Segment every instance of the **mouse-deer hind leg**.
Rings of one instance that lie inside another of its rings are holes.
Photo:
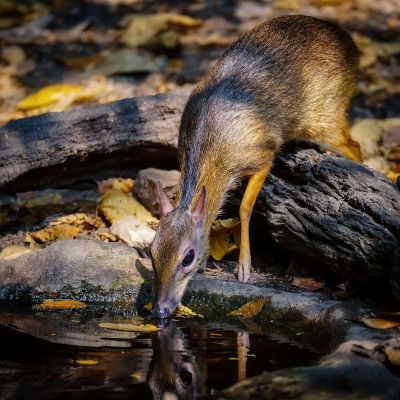
[[[272,165],[272,161],[270,164],[250,177],[240,207],[241,234],[240,251],[238,267],[238,280],[243,283],[247,282],[250,276],[251,258],[249,238],[249,224],[254,204],[263,186],[265,180],[268,175]]]

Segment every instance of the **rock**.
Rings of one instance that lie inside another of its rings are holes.
[[[132,216],[125,216],[112,224],[110,228],[111,233],[118,237],[131,247],[142,247],[140,248],[148,247],[152,241],[155,235],[155,230],[151,229],[148,225],[140,221]]]
[[[170,199],[175,200],[178,187],[177,188],[180,178],[180,172],[175,170],[164,170],[153,168],[150,168],[139,171],[134,186],[133,193],[148,210],[154,215],[159,216],[159,202],[156,185],[157,181],[159,181],[164,190]]]
[[[345,358],[335,354],[326,358],[321,364],[316,366],[296,368],[264,373],[260,375],[241,382],[223,391],[221,395],[212,397],[216,399],[248,400],[256,398],[262,400],[284,400],[288,399],[305,400],[318,400],[322,399],[331,400],[341,399],[346,400],[394,400],[400,397],[400,382],[398,378],[390,373],[388,369],[378,362],[347,354]]]
[[[14,299],[25,300],[40,300],[63,297],[78,299],[85,302],[96,301],[107,301],[111,302],[123,299],[131,306],[135,302],[143,282],[151,276],[151,268],[149,259],[141,258],[136,250],[122,243],[105,243],[100,241],[76,240],[60,240],[45,248],[24,254],[13,260],[0,260],[0,298],[6,300]]]

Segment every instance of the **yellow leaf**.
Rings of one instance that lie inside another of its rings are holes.
[[[106,329],[121,331],[136,332],[140,332],[149,333],[154,332],[159,330],[159,328],[154,325],[150,324],[141,324],[137,325],[128,323],[100,323],[99,326]]]
[[[118,241],[118,239],[115,235],[110,232],[109,232],[108,228],[103,228],[105,229],[99,230],[96,233],[100,240],[107,242],[114,242]]]
[[[112,187],[113,189],[118,190],[125,193],[131,193],[133,189],[134,183],[135,182],[133,179],[127,178],[126,179],[120,178],[115,178],[114,180],[113,178]]]
[[[146,45],[160,33],[168,28],[172,24],[188,27],[196,27],[201,25],[202,21],[188,16],[174,13],[158,13],[151,15],[138,15],[133,18],[122,36],[121,41],[129,47],[133,48]]]
[[[204,316],[193,311],[189,308],[181,304],[180,303],[175,311],[174,310],[173,316],[180,318],[191,318],[193,317],[204,318]]]
[[[400,348],[392,347],[393,346],[389,346],[384,349],[385,354],[387,357],[387,358],[391,364],[396,366],[400,366]]]
[[[387,59],[392,56],[400,54],[400,43],[396,42],[378,42],[373,40],[367,36],[360,35],[356,33],[352,35],[355,41],[361,52],[360,63],[360,68],[363,69],[367,68],[374,64],[378,59]]]
[[[150,302],[146,304],[143,308],[144,310],[151,311],[152,309],[152,302]]]
[[[60,193],[50,190],[45,190],[41,191],[36,191],[26,192],[18,194],[17,199],[19,206],[25,208],[31,208],[43,206],[54,205],[52,204],[58,205],[63,204],[63,199]]]
[[[397,180],[400,176],[400,172],[390,171],[386,173],[386,176],[391,180],[394,182],[398,181]]]
[[[74,84],[56,84],[45,87],[34,93],[28,96],[19,103],[17,107],[20,110],[27,110],[42,107],[59,101],[67,96],[75,97],[81,94],[84,89],[82,85]]]
[[[36,242],[40,243],[44,243],[60,239],[69,239],[74,238],[78,235],[80,231],[79,227],[72,226],[70,225],[62,224],[47,228],[34,232],[27,233],[25,240],[26,243],[34,244]]]
[[[54,310],[71,309],[75,309],[86,308],[88,304],[74,300],[45,300],[44,302],[38,305],[34,306],[34,309],[39,310]]]
[[[235,316],[249,318],[253,317],[260,313],[267,301],[267,299],[261,298],[254,300],[245,304],[237,309],[227,314],[229,316]]]
[[[23,254],[25,254],[31,252],[31,249],[23,246],[16,245],[12,245],[5,248],[0,252],[0,259],[7,260],[11,260],[18,257]]]
[[[97,365],[99,363],[98,360],[92,359],[78,359],[80,360],[76,360],[76,363],[80,365]]]
[[[68,108],[71,104],[86,101],[94,98],[107,92],[109,89],[105,76],[97,75],[92,77],[89,81],[84,84],[56,84],[45,87],[23,99],[17,106],[17,109],[21,111],[29,111],[39,109],[42,111],[62,111]]]
[[[181,304],[179,304],[173,314],[174,317],[183,318],[190,318],[194,317],[203,318],[205,317],[201,314],[196,313],[189,308]],[[152,310],[152,302],[148,302],[143,308],[144,309],[150,311]]]
[[[215,221],[211,228],[210,239],[210,253],[213,258],[218,261],[222,259],[225,255],[235,250],[240,248],[240,219],[227,219],[225,220],[219,220]]]
[[[126,179],[122,178],[111,178],[98,182],[98,190],[101,196],[107,192],[111,189],[119,190],[120,191],[129,194],[132,192],[135,181],[133,179],[127,178]]]
[[[371,328],[378,329],[388,329],[396,327],[400,325],[400,322],[396,321],[392,321],[383,319],[375,318],[361,318],[361,321],[367,326]]]
[[[302,5],[302,0],[279,0],[275,2],[275,7],[277,8],[294,11],[298,11],[301,9]]]
[[[74,226],[88,228],[93,228],[91,227],[97,228],[102,225],[102,221],[98,216],[89,214],[81,213],[71,214],[62,216],[57,218],[49,223],[49,226],[56,226],[66,224]]]
[[[297,277],[293,279],[292,284],[294,286],[304,289],[308,290],[313,291],[319,290],[325,286],[325,283],[322,281],[318,281],[313,278],[307,277],[309,278],[305,278]]]
[[[112,223],[126,216],[133,216],[143,223],[157,223],[158,219],[154,217],[151,213],[134,198],[117,190],[110,190],[102,196],[98,208],[98,213]]]

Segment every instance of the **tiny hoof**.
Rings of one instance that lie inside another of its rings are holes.
[[[240,264],[238,268],[238,274],[237,278],[239,282],[244,283],[246,283],[248,280],[250,276],[250,267],[242,264]]]

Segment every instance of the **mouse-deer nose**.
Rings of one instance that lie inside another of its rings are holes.
[[[154,317],[164,319],[162,318],[167,318],[169,317],[171,313],[169,308],[159,304],[158,302],[152,310],[152,314]]]

